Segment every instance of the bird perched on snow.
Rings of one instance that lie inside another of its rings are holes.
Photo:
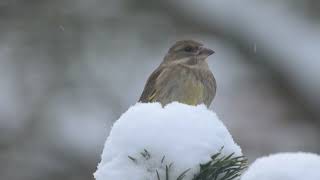
[[[174,101],[190,105],[204,104],[209,107],[216,93],[216,82],[206,60],[208,56],[212,55],[215,51],[204,47],[201,43],[191,40],[183,40],[181,41],[177,41],[170,49],[157,69],[152,73],[148,79],[141,96],[138,102],[160,102],[163,106]]]

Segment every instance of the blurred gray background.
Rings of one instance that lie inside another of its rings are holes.
[[[241,1],[221,0],[179,0],[175,1],[129,0],[0,0],[0,180],[38,180],[42,179],[79,180],[92,179],[111,125],[118,117],[137,101],[149,74],[158,66],[167,50],[176,40],[187,39],[194,39],[202,42],[217,52],[208,59],[218,83],[217,95],[211,108],[216,112],[251,161],[260,156],[282,151],[301,151],[320,152],[320,20],[320,3],[316,0]]]

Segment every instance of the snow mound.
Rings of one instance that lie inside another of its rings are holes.
[[[299,152],[301,153],[281,153],[260,158],[256,160],[242,176],[241,180],[320,180],[320,156],[315,154],[309,153],[305,153]]]
[[[184,180],[191,180],[195,173],[199,172],[199,164],[204,163],[209,161],[211,156],[221,150],[222,155],[228,155],[232,153],[236,155],[242,155],[241,149],[233,140],[230,134],[224,125],[218,118],[215,113],[209,110],[203,105],[195,106],[191,106],[175,102],[167,105],[163,108],[159,103],[138,103],[122,115],[114,124],[106,141],[102,155],[102,159],[98,166],[97,170],[94,174],[96,180],[157,180],[157,171],[161,179],[165,179],[165,167],[172,163],[170,170],[171,179],[175,179],[184,171],[191,168],[187,173]]]

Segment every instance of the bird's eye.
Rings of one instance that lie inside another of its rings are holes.
[[[194,48],[190,46],[188,46],[184,48],[184,51],[187,52],[193,52],[194,50]]]

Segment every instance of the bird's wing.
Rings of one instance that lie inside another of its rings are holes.
[[[153,102],[158,90],[156,88],[156,83],[158,78],[162,72],[163,72],[164,68],[158,67],[150,76],[148,79],[141,96],[139,100],[139,102]]]

